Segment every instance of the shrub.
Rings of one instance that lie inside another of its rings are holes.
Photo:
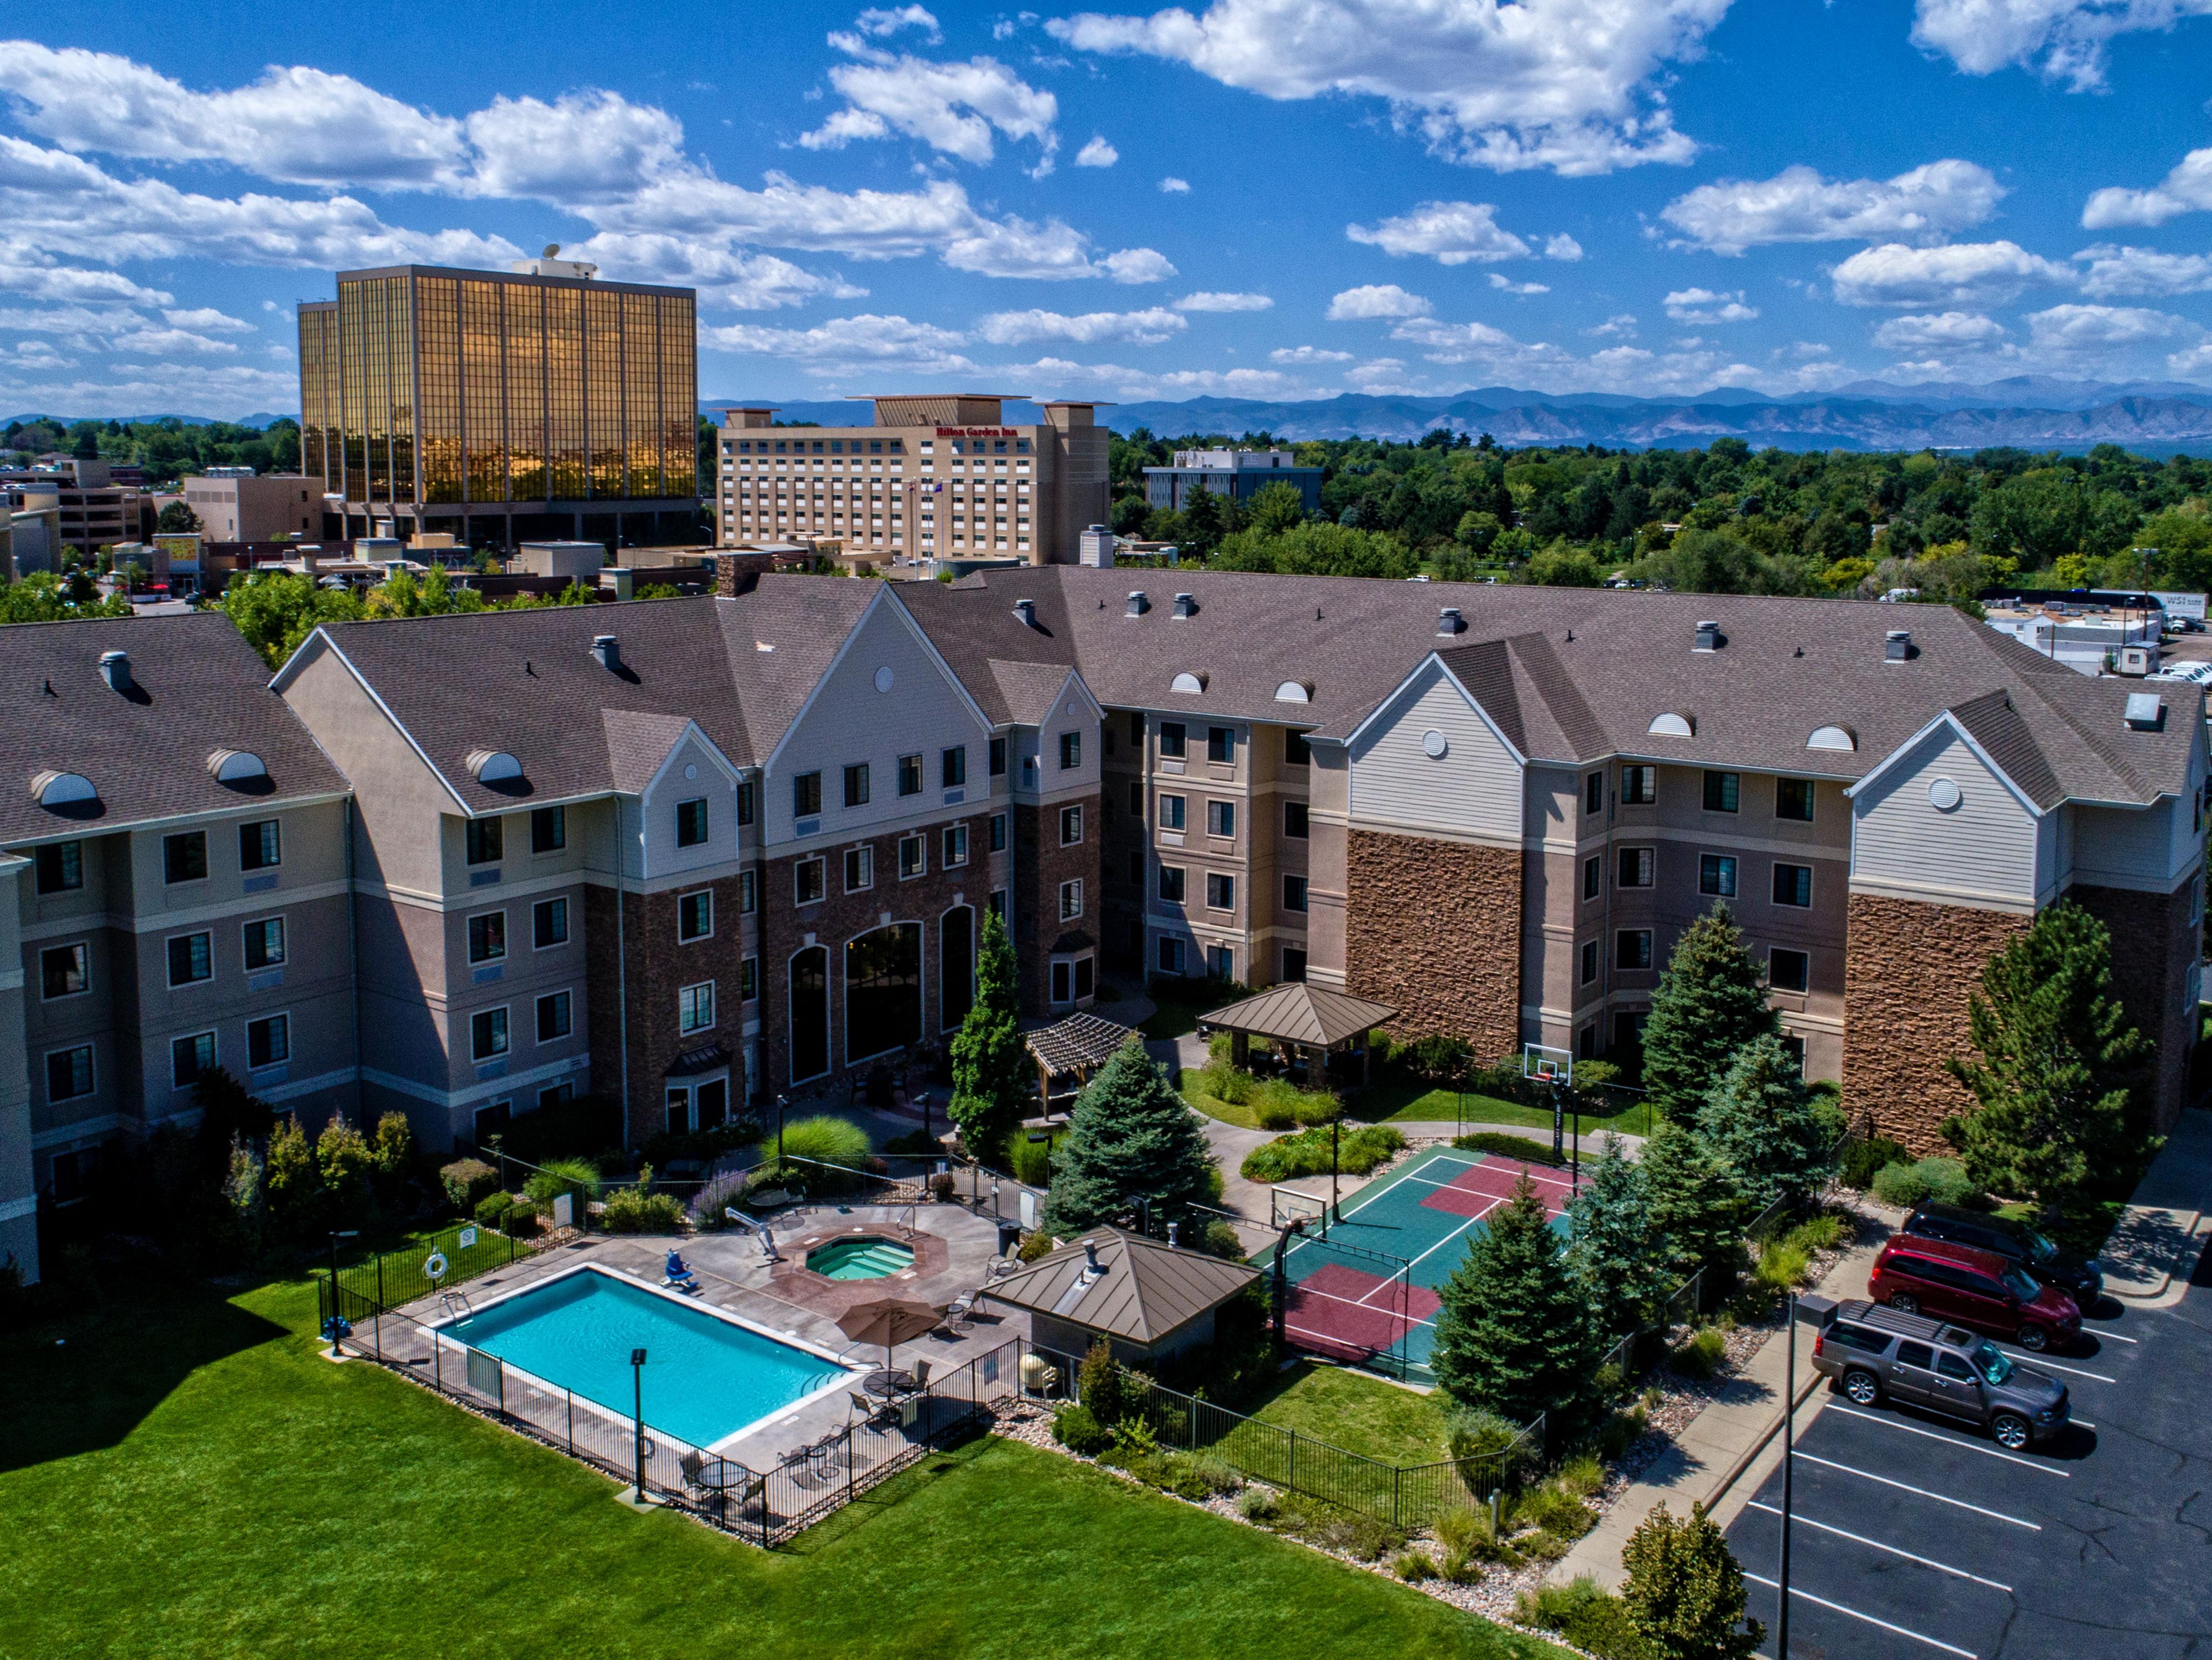
[[[1332,1168],[1331,1132],[1322,1125],[1264,1144],[1246,1156],[1241,1172],[1250,1182],[1272,1183],[1328,1172]],[[1338,1132],[1337,1168],[1347,1174],[1362,1175],[1368,1173],[1406,1146],[1403,1135],[1389,1125],[1372,1125]]]
[[[1558,1166],[1567,1163],[1565,1156],[1555,1157],[1549,1144],[1502,1132],[1487,1131],[1467,1134],[1455,1138],[1453,1146],[1460,1149],[1492,1153],[1533,1164]]]
[[[1336,1551],[1362,1561],[1374,1562],[1404,1542],[1402,1536],[1376,1518],[1355,1512],[1340,1512],[1324,1518],[1310,1529],[1308,1536],[1325,1548]]]
[[[1017,1134],[1008,1142],[1008,1160],[1012,1173],[1018,1183],[1035,1189],[1046,1187],[1048,1171],[1048,1152],[1064,1138],[1064,1132],[1055,1132],[1051,1144],[1028,1141],[1026,1133]]]
[[[1830,1213],[1810,1219],[1792,1229],[1784,1237],[1783,1243],[1802,1250],[1809,1256],[1838,1248],[1844,1243],[1848,1230],[1845,1219],[1839,1214]]]
[[[497,1228],[501,1226],[509,1213],[517,1202],[515,1196],[503,1191],[495,1191],[481,1199],[474,1207],[472,1214],[477,1222]]]
[[[1200,1452],[1183,1456],[1189,1479],[1204,1487],[1208,1496],[1226,1496],[1238,1493],[1244,1487],[1245,1480],[1241,1471],[1225,1457],[1213,1452]]]
[[[1547,1482],[1521,1495],[1514,1505],[1514,1514],[1519,1521],[1534,1525],[1556,1538],[1570,1541],[1583,1535],[1596,1524],[1596,1516],[1576,1494],[1559,1484]]]
[[[474,1158],[464,1158],[444,1165],[440,1171],[440,1179],[452,1207],[460,1214],[472,1214],[477,1203],[498,1186],[498,1174],[493,1166]]]
[[[1437,1565],[1425,1552],[1416,1549],[1402,1552],[1394,1559],[1391,1566],[1394,1576],[1404,1583],[1419,1584],[1437,1577]]]
[[[1600,1660],[1655,1660],[1652,1650],[1631,1622],[1626,1605],[1619,1597],[1602,1590],[1586,1575],[1564,1585],[1545,1585],[1522,1595],[1515,1610],[1515,1619],[1522,1625],[1553,1631]]]
[[[1601,1456],[1607,1460],[1617,1460],[1649,1429],[1650,1414],[1645,1406],[1640,1402],[1627,1410],[1613,1413],[1597,1433],[1596,1444]]]
[[[1596,1456],[1585,1453],[1570,1458],[1561,1468],[1558,1480],[1562,1489],[1581,1499],[1588,1499],[1601,1492],[1605,1483],[1605,1472],[1600,1461]]]
[[[725,1209],[742,1204],[745,1197],[750,1172],[726,1172],[708,1179],[691,1201],[689,1216],[694,1228],[705,1231],[717,1231],[728,1225]]]
[[[1018,1260],[1024,1264],[1033,1262],[1049,1254],[1055,1247],[1055,1238],[1043,1229],[1033,1231],[1023,1237],[1016,1253]]]
[[[1620,1081],[1621,1068],[1615,1063],[1598,1059],[1577,1060],[1573,1066],[1573,1087],[1578,1094],[1594,1094]]]
[[[1432,1034],[1418,1038],[1403,1054],[1413,1070],[1429,1080],[1439,1081],[1457,1077],[1466,1071],[1472,1061],[1471,1051],[1464,1042],[1449,1036]]]
[[[1455,1583],[1474,1583],[1481,1578],[1480,1570],[1469,1566],[1476,1562],[1518,1563],[1519,1554],[1492,1534],[1487,1510],[1456,1507],[1439,1512],[1430,1525],[1439,1544],[1444,1577]]]
[[[871,1153],[867,1131],[842,1116],[824,1114],[786,1122],[781,1136],[782,1155],[787,1159],[802,1159],[855,1170],[864,1169]],[[779,1145],[772,1134],[758,1146],[759,1156],[764,1163],[775,1160]]]
[[[1237,1512],[1245,1520],[1255,1523],[1266,1523],[1276,1517],[1280,1507],[1279,1495],[1272,1488],[1257,1485],[1248,1485],[1238,1493],[1236,1502]]]
[[[1100,1424],[1087,1407],[1077,1402],[1060,1406],[1054,1416],[1053,1431],[1054,1438],[1073,1452],[1085,1456],[1096,1457],[1115,1445],[1115,1435]]]
[[[1297,1128],[1298,1122],[1297,1110],[1293,1104],[1273,1098],[1254,1103],[1253,1116],[1259,1128],[1273,1132],[1282,1132]]]
[[[1890,1164],[1876,1173],[1873,1185],[1874,1195],[1883,1204],[1908,1209],[1931,1200],[1949,1204],[1965,1204],[1975,1195],[1975,1189],[1962,1164],[1955,1159],[1932,1156],[1909,1164]]]
[[[598,1166],[587,1159],[569,1158],[554,1161],[532,1173],[524,1187],[527,1195],[550,1215],[553,1201],[564,1192],[574,1197],[577,1221],[581,1222],[583,1208],[593,1196],[601,1177]]]
[[[648,1191],[646,1179],[635,1186],[617,1189],[607,1200],[603,1223],[609,1232],[629,1234],[670,1234],[681,1232],[684,1213],[681,1202],[672,1195]]]
[[[1452,1456],[1455,1459],[1484,1457],[1500,1454],[1516,1442],[1521,1430],[1500,1414],[1479,1408],[1461,1408],[1452,1411],[1447,1419],[1446,1438]]]
[[[623,1141],[621,1110],[618,1101],[585,1094],[565,1102],[550,1104],[518,1116],[501,1132],[501,1146],[510,1155],[540,1165],[617,1148]]]
[[[1099,1423],[1116,1429],[1140,1420],[1149,1390],[1113,1359],[1108,1341],[1102,1338],[1095,1341],[1080,1365],[1077,1381],[1079,1396]]]
[[[1196,1242],[1198,1248],[1208,1255],[1231,1261],[1243,1261],[1248,1253],[1234,1225],[1218,1219],[1206,1224],[1201,1238]]]
[[[1674,1349],[1670,1360],[1673,1370],[1684,1376],[1698,1379],[1711,1379],[1718,1370],[1725,1359],[1726,1346],[1723,1334],[1717,1328],[1708,1327],[1695,1334]]]
[[[1773,1241],[1762,1250],[1753,1274],[1758,1285],[1774,1291],[1785,1291],[1810,1283],[1811,1275],[1808,1255],[1802,1248],[1784,1238]]]

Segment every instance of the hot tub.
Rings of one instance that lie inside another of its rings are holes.
[[[912,1268],[915,1254],[910,1246],[878,1236],[854,1235],[814,1247],[808,1253],[805,1262],[809,1270],[833,1280],[848,1280],[887,1277]]]

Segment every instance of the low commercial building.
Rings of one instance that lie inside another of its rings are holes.
[[[11,569],[15,576],[59,571],[64,557],[58,489],[35,485],[0,487],[0,515],[7,519],[5,548],[0,550],[0,569]]]
[[[106,461],[64,458],[27,469],[0,470],[0,487],[11,493],[53,495],[58,538],[63,545],[85,555],[119,542],[142,541],[154,534],[155,519],[152,496],[137,484],[117,482]]]
[[[300,475],[257,475],[250,469],[216,468],[183,479],[182,500],[196,516],[208,541],[278,541],[292,536],[313,540],[322,530],[324,479]]]
[[[2049,605],[1990,605],[1984,614],[1988,625],[2051,661],[2087,675],[2116,672],[2140,676],[2158,671],[2165,617],[2156,607],[2130,607],[2060,602]]]
[[[1297,465],[1293,451],[1218,448],[1176,452],[1171,467],[1145,467],[1146,503],[1151,508],[1182,512],[1193,492],[1203,489],[1218,497],[1248,502],[1260,490],[1273,483],[1287,483],[1298,490],[1305,513],[1319,513],[1323,468]]]

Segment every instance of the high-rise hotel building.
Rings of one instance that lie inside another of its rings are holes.
[[[698,520],[696,298],[693,289],[597,282],[592,266],[548,258],[523,262],[508,274],[411,265],[337,273],[337,299],[299,306],[303,472],[323,479],[325,537],[446,532],[471,546],[512,546],[523,539],[570,538],[629,544],[695,540]]]
[[[839,540],[848,551],[902,557],[977,555],[1023,557],[1034,564],[1076,563],[1082,530],[1107,518],[1109,430],[1094,423],[1092,402],[1046,402],[1039,424],[1006,424],[1000,395],[872,397],[873,424],[839,428],[774,426],[772,406],[727,410],[719,446],[720,493],[714,514],[724,544],[799,537]]]

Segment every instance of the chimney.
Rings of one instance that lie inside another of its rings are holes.
[[[622,665],[617,637],[612,635],[600,635],[594,636],[590,648],[591,654],[603,667],[611,672],[618,671]]]
[[[1127,597],[1126,615],[1132,617],[1141,617],[1151,609],[1147,595],[1145,591],[1131,591]]]
[[[125,651],[116,649],[102,653],[99,660],[100,672],[111,689],[120,694],[127,694],[135,688],[129,656]]]
[[[1037,627],[1035,603],[1032,599],[1018,599],[1014,603],[1014,613],[1025,627],[1034,629]]]
[[[1455,635],[1464,630],[1466,625],[1460,608],[1454,606],[1440,607],[1436,632],[1440,635]]]
[[[1702,654],[1719,650],[1721,643],[1720,625],[1716,620],[1702,620],[1697,623],[1693,649]]]
[[[1189,618],[1197,613],[1198,608],[1194,594],[1188,593],[1177,593],[1173,597],[1171,615],[1176,618]]]
[[[1915,654],[1910,629],[1894,629],[1887,631],[1884,651],[1884,659],[1886,662],[1897,663],[1906,661]]]

